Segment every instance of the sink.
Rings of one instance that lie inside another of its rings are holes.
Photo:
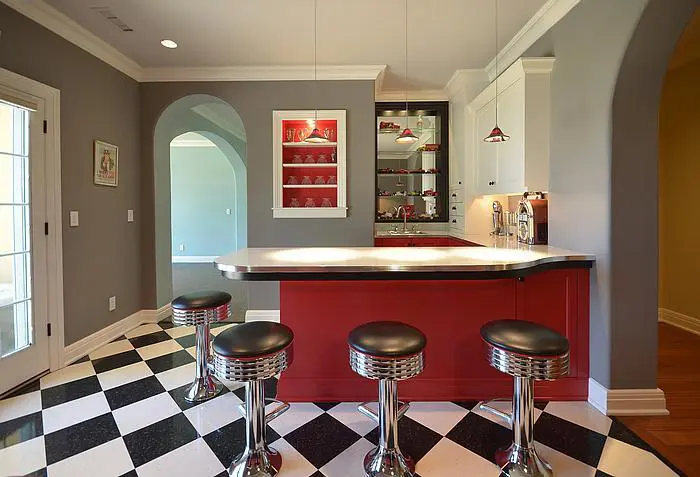
[[[392,230],[387,232],[390,235],[419,235],[424,234],[424,232],[419,230],[408,230],[404,232],[405,231],[394,231]]]

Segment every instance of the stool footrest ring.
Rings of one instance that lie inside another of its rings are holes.
[[[275,408],[265,414],[265,423],[268,424],[275,419],[291,408],[289,403],[270,398],[265,398],[265,403],[276,403],[278,404]],[[238,409],[241,415],[245,418],[247,418],[247,414],[245,408],[245,403],[238,404]]]
[[[486,412],[490,413],[502,419],[507,422],[511,428],[513,423],[512,413],[502,411],[484,402],[479,403],[479,409]],[[509,400],[503,399],[493,400],[488,402],[510,402]]]
[[[379,417],[377,413],[371,408],[367,405],[375,401],[368,401],[358,405],[358,411],[369,418],[375,422],[379,424]],[[397,421],[400,420],[410,407],[410,403],[403,402],[399,401],[399,408],[397,412]]]

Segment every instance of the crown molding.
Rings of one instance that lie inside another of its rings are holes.
[[[482,69],[458,69],[453,75],[446,85],[445,89],[451,99],[461,96],[466,96],[467,101],[471,100],[487,86],[489,81],[486,71]]]
[[[407,100],[410,101],[445,101],[449,100],[448,92],[444,89],[439,90],[431,90],[409,91],[407,93],[403,91],[381,91],[375,94],[375,101],[382,102],[399,102]]]
[[[135,80],[139,81],[142,70],[140,65],[97,36],[93,34],[73,20],[41,0],[0,0],[4,4],[79,47]]]
[[[218,67],[144,68],[141,77],[141,82],[173,82],[196,81],[291,81],[314,80],[314,65],[303,65],[301,66],[250,66]],[[367,80],[376,81],[383,76],[387,65],[331,65],[327,66],[317,66],[316,80]]]
[[[489,64],[485,68],[489,78],[492,81],[501,73],[525,53],[530,46],[531,46],[582,0],[548,0],[513,37]],[[496,63],[498,63],[498,72],[496,69]]]

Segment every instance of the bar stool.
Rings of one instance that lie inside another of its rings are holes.
[[[212,365],[215,375],[221,379],[245,382],[245,403],[238,408],[246,420],[246,446],[242,453],[235,458],[228,470],[229,475],[233,477],[275,477],[282,466],[282,456],[274,449],[266,445],[266,425],[289,409],[289,404],[273,399],[264,399],[264,381],[282,372],[291,364],[293,356],[293,331],[288,327],[279,323],[260,321],[237,325],[222,332],[213,341],[214,359]],[[265,409],[265,402],[274,402],[279,405],[266,414]]]
[[[514,437],[513,442],[508,448],[498,452],[496,462],[501,468],[501,476],[524,477],[549,477],[553,475],[551,466],[538,455],[535,448],[533,432],[535,416],[534,409],[534,382],[541,380],[554,380],[569,374],[569,343],[566,337],[542,325],[520,320],[501,320],[488,323],[481,328],[481,336],[486,346],[487,359],[492,367],[514,377],[514,390],[511,414],[504,413],[486,404],[481,404],[481,409],[495,414],[509,422],[513,430]]]
[[[403,455],[399,447],[398,428],[398,421],[409,408],[409,403],[398,402],[397,381],[414,377],[423,371],[424,363],[423,351],[426,345],[426,337],[421,331],[409,325],[397,322],[381,321],[364,324],[352,330],[348,337],[350,364],[353,371],[366,378],[379,380],[379,390],[378,413],[369,408],[367,402],[358,406],[358,410],[379,424],[379,445],[369,452],[364,459],[364,468],[367,477],[413,477],[415,469],[415,463],[411,457]]]
[[[171,302],[173,325],[186,326],[196,326],[196,375],[194,381],[185,394],[184,399],[190,402],[199,402],[207,400],[219,394],[223,388],[222,384],[210,375],[208,365],[210,354],[210,345],[209,340],[211,323],[224,320],[230,317],[230,305],[231,297],[228,293],[217,291],[203,291],[180,296]]]

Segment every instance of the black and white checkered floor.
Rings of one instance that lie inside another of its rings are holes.
[[[225,469],[244,444],[244,422],[236,409],[244,394],[240,384],[230,382],[226,393],[195,407],[183,400],[184,389],[194,376],[194,328],[173,328],[170,323],[144,325],[94,352],[87,358],[49,375],[16,396],[0,401],[0,477],[20,475],[60,477],[178,477],[217,477],[227,475]],[[617,421],[604,416],[585,403],[551,402],[538,405],[535,433],[541,455],[552,464],[558,477],[648,476],[655,477],[683,475],[671,467],[646,444]],[[508,443],[512,433],[499,420],[478,410],[475,403],[414,403],[400,423],[401,448],[417,460],[417,473],[424,477],[448,477],[465,475],[496,477],[500,471],[491,461],[496,449]],[[268,439],[283,455],[282,477],[362,477],[362,457],[377,443],[377,431],[373,423],[358,412],[353,403],[295,403],[286,414],[269,424]],[[265,392],[274,395],[276,385],[273,379]],[[213,335],[231,325],[212,328]]]

